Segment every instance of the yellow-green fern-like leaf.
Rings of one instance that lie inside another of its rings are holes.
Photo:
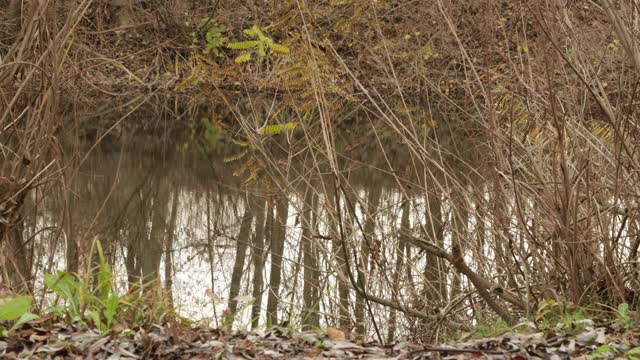
[[[249,41],[234,42],[227,44],[228,49],[239,50],[244,50],[258,46],[261,42],[257,40],[253,40]]]
[[[263,43],[259,43],[258,48],[258,54],[262,57],[266,57],[266,52],[265,47]]]
[[[270,38],[265,36],[261,29],[256,25],[254,24],[251,29],[252,33],[256,36],[263,42]]]
[[[605,140],[609,137],[611,133],[611,129],[610,125],[606,122],[602,121],[593,121],[591,124],[591,129],[596,136],[601,140]]]
[[[295,130],[297,126],[297,123],[293,122],[289,122],[284,124],[271,125],[267,125],[259,129],[258,128],[258,133],[262,135],[268,135],[266,136],[276,135],[282,133],[283,131],[290,130]]]
[[[287,54],[290,53],[290,52],[289,48],[283,45],[273,43],[270,47],[272,51],[279,53],[283,53]]]
[[[242,176],[246,171],[252,168],[254,162],[256,161],[255,158],[250,158],[244,163],[235,171],[233,172],[233,176],[236,177]]]
[[[251,53],[244,53],[246,54],[242,54],[236,57],[234,61],[235,63],[240,64],[248,62],[251,60]]]
[[[252,144],[251,143],[247,141],[244,141],[232,138],[231,141],[235,144],[243,147],[247,147]]]
[[[248,153],[248,149],[244,149],[246,150],[240,152],[240,153],[226,157],[225,157],[223,161],[226,163],[228,162],[232,162],[238,160],[242,158]]]

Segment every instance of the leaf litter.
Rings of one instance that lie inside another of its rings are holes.
[[[324,332],[317,331],[295,332],[288,328],[275,327],[269,331],[235,332],[205,328],[187,328],[170,325],[162,326],[156,325],[148,329],[115,326],[106,334],[78,325],[55,324],[46,326],[41,322],[34,321],[26,324],[7,336],[0,337],[0,358],[5,359],[143,359],[261,359],[436,359],[453,360],[476,359],[586,359],[606,358],[640,359],[640,329],[617,328],[608,324],[589,325],[570,334],[557,334],[552,331],[527,333],[506,333],[500,336],[440,345],[421,345],[409,342],[381,345],[374,342],[350,341],[340,329],[330,327]]]

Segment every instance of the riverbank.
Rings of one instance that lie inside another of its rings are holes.
[[[495,337],[433,345],[402,342],[383,345],[375,342],[348,341],[342,331],[332,328],[322,331],[295,332],[288,327],[275,327],[269,331],[243,332],[229,332],[221,330],[180,328],[171,326],[154,326],[148,329],[116,327],[106,334],[74,326],[48,325],[43,321],[28,324],[8,337],[0,337],[0,355],[6,359],[28,358],[33,359],[256,359],[450,359],[571,359],[619,358],[636,359],[640,356],[639,340],[640,328],[615,329],[610,322],[597,324],[592,320],[583,320],[572,333],[560,334],[552,331],[542,332],[515,333],[509,332]]]

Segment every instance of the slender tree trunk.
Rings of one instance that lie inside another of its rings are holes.
[[[173,308],[173,294],[172,290],[173,286],[173,269],[172,256],[173,246],[176,230],[178,203],[178,190],[173,193],[171,212],[169,226],[167,233],[165,247],[165,288],[168,302],[170,307]]]
[[[233,268],[228,303],[228,310],[224,324],[229,327],[232,327],[238,303],[236,299],[240,291],[244,268],[245,264],[246,252],[252,225],[253,213],[250,205],[245,203],[244,215],[243,215],[239,234],[236,240],[236,256]]]
[[[377,242],[375,234],[375,213],[377,212],[381,196],[382,189],[380,184],[377,183],[370,186],[367,198],[367,208],[366,219],[363,228],[364,233],[363,236],[358,269],[357,286],[361,289],[366,289],[367,285],[367,278],[369,275],[369,259],[372,247]],[[360,335],[364,335],[366,330],[365,309],[365,299],[357,292],[355,311],[356,329],[356,333]]]
[[[316,198],[310,185],[306,191],[303,207],[302,222],[303,229],[302,232],[302,237],[304,264],[304,283],[303,290],[304,308],[302,316],[304,324],[303,330],[310,329],[319,327],[319,317],[318,313],[319,299],[319,276],[317,258],[317,251],[315,241],[312,237],[315,224],[315,216]]]
[[[129,286],[129,290],[131,291],[138,288],[138,286],[141,276],[141,270],[139,258],[140,258],[140,251],[139,247],[140,239],[136,239],[135,235],[131,234],[127,241],[126,248],[125,268],[126,267]]]
[[[344,227],[343,225],[344,235],[344,239],[342,239],[337,222],[341,220],[332,217],[327,213],[327,217],[331,219],[332,223],[330,224],[332,243],[332,255],[336,261],[336,266],[338,289],[338,313],[339,327],[346,333],[350,333],[353,327],[349,310],[349,294],[351,290],[346,267],[347,263],[344,257],[345,251],[341,248],[348,245],[344,241],[350,238],[352,231],[350,210],[346,209],[343,213]],[[330,195],[326,197],[327,205],[327,211],[332,212],[336,212],[337,206],[334,196]]]
[[[273,231],[271,241],[271,264],[268,301],[267,306],[267,326],[278,325],[278,319],[277,312],[279,304],[279,293],[281,281],[282,269],[282,258],[286,236],[286,222],[288,215],[288,202],[284,194],[276,200],[276,220],[273,225]]]
[[[164,240],[166,231],[167,211],[168,200],[167,191],[161,179],[158,178],[153,201],[150,237],[143,239],[147,242],[144,245],[145,252],[141,258],[142,268],[143,283],[147,283],[151,281],[158,280],[160,262],[162,257]]]
[[[398,240],[397,254],[393,276],[393,283],[392,296],[395,298],[399,297],[400,283],[401,273],[404,267],[405,253],[405,249],[407,248],[408,236],[410,229],[410,220],[409,216],[410,210],[410,200],[405,199],[402,206],[401,228]],[[387,342],[392,343],[395,341],[395,335],[397,328],[397,311],[391,308],[390,319],[389,317],[388,327]]]
[[[252,329],[258,328],[261,310],[264,282],[263,276],[265,257],[264,241],[265,229],[265,200],[261,198],[255,200],[256,204],[255,206],[256,228],[253,240],[253,244],[252,259],[254,271],[252,297],[254,298],[254,302],[252,305],[251,315]],[[272,216],[270,216],[271,220],[272,222]]]
[[[444,261],[433,254],[427,253],[426,260],[426,266],[424,276],[427,282],[424,291],[423,297],[426,299],[433,299],[436,303],[443,304],[448,298],[448,292],[446,280],[446,273]],[[426,236],[429,241],[440,248],[444,248],[443,224],[442,215],[442,202],[439,193],[437,193],[434,186],[427,194],[425,216],[426,220],[425,229],[427,233]]]
[[[454,257],[464,258],[466,247],[466,243],[468,215],[468,206],[460,194],[460,198],[454,200],[454,204],[452,214],[452,253]],[[453,278],[451,290],[451,300],[455,299],[462,291],[462,284],[461,286],[462,275],[456,271],[453,274]]]
[[[74,217],[72,211],[75,207],[75,194],[79,194],[75,179],[72,184],[65,184],[66,191],[63,192],[64,200],[64,210],[65,215],[64,217],[65,237],[65,250],[66,272],[77,273],[79,269],[79,248],[78,239],[74,225],[73,220]],[[63,177],[63,184],[67,178]]]
[[[19,218],[17,222],[10,227],[9,234],[6,239],[8,247],[9,282],[14,289],[20,292],[30,292],[31,286],[31,263],[29,253],[29,249],[25,244],[23,238],[24,226],[23,219]]]
[[[10,285],[15,290],[22,291],[30,289],[30,272],[31,266],[28,255],[28,248],[24,241],[24,225],[23,221],[24,205],[25,199],[27,194],[25,190],[21,190],[23,184],[1,177],[0,178],[0,221],[0,240],[2,263],[7,265],[2,270],[5,274]]]

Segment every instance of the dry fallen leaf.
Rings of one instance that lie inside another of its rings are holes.
[[[255,343],[250,340],[246,339],[236,345],[236,350],[240,351],[241,352],[245,352],[251,356],[255,356],[257,350],[256,347]]]
[[[333,341],[344,341],[346,340],[346,336],[344,332],[334,327],[330,326],[326,328],[328,338]]]
[[[304,350],[304,354],[305,358],[314,358],[318,356],[322,353],[322,349],[313,347],[315,348],[305,348]]]

